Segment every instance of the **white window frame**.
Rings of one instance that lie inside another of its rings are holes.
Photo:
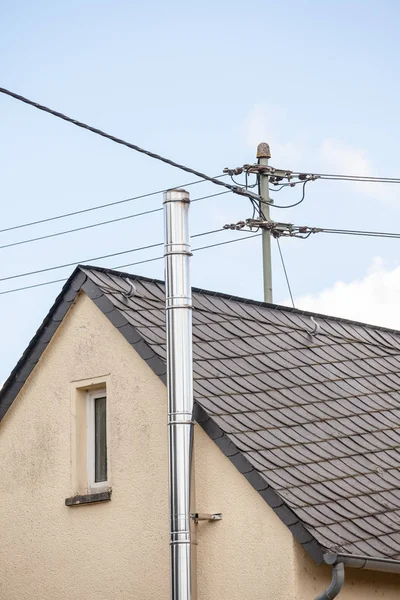
[[[87,433],[86,437],[87,447],[86,451],[87,457],[87,480],[89,493],[96,493],[108,490],[109,486],[108,480],[100,482],[95,482],[95,400],[98,398],[106,398],[106,425],[107,447],[106,451],[107,463],[107,480],[109,476],[108,471],[108,447],[107,406],[107,397],[106,388],[103,388],[87,392],[86,404],[87,408],[86,417]]]

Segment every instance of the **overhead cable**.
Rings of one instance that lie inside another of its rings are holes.
[[[0,93],[4,94],[44,112],[98,135],[124,146],[174,167],[189,173],[220,186],[225,187],[235,193],[254,198],[256,195],[248,190],[221,181],[215,177],[211,177],[195,169],[186,166],[148,150],[142,148],[135,144],[129,142],[123,139],[107,133],[99,129],[77,120],[27,98],[21,95],[4,88],[0,87]]]
[[[334,180],[351,181],[355,182],[380,183],[389,183],[400,184],[400,178],[373,177],[366,176],[344,175],[315,174],[321,179]]]
[[[276,192],[278,192],[285,188],[290,187],[294,187],[297,185],[304,183],[304,181],[300,180],[299,181],[293,182],[289,182],[281,184],[280,187],[272,187],[274,188],[269,187],[269,191],[273,193]],[[276,183],[272,185],[279,185]]]
[[[167,189],[163,189],[152,192],[104,204],[54,216],[45,218],[38,220],[15,225],[6,228],[0,229],[0,233],[2,233],[14,230],[28,227],[40,224],[65,218],[82,214],[101,209],[106,208],[156,195],[158,195],[168,190]],[[187,183],[179,186],[174,186],[177,188],[182,188],[198,184],[204,182],[204,180],[198,180],[196,181]],[[216,196],[222,194],[229,193],[229,191],[219,193],[211,196],[205,196],[204,198]],[[223,174],[216,177],[225,177],[227,174]],[[193,202],[203,198],[193,199],[192,202]]]
[[[334,174],[322,173],[318,173],[310,172],[309,174],[318,178],[332,180],[338,180],[360,182],[383,183],[393,183],[397,184],[400,183],[400,178],[392,177],[385,177],[357,175]],[[291,177],[295,176],[303,176],[308,172],[302,171],[288,171],[284,172]],[[281,170],[277,169],[275,170],[281,172]]]
[[[162,206],[158,208],[129,215],[87,225],[40,236],[0,245],[0,250],[3,249],[52,238],[93,228],[143,216],[162,211],[163,207]],[[210,198],[230,193],[229,191],[225,191],[193,199],[191,203]]]
[[[369,237],[373,237],[395,239],[400,239],[400,233],[386,232],[367,231],[357,230],[350,230],[327,228],[317,228],[317,232],[336,234],[349,235]]]
[[[86,259],[49,267],[33,271],[26,272],[8,276],[0,278],[0,282],[50,271],[68,267],[81,263],[86,263],[131,253],[163,246],[163,242],[162,242],[144,246],[104,255],[88,258]],[[204,232],[190,236],[193,238],[214,234],[224,230],[220,228],[220,229]]]
[[[278,222],[268,219],[263,218],[257,219],[250,218],[239,222],[224,225],[223,229],[229,229],[243,232],[262,229],[266,229],[270,231],[273,237],[277,238],[284,237],[294,237],[302,239],[308,239],[312,234],[325,233],[360,236],[395,239],[400,239],[400,233],[372,231],[326,228],[320,227],[300,226],[289,223]]]
[[[304,201],[305,197],[305,187],[307,183],[312,180],[307,180],[303,182],[300,183],[303,183],[303,187],[302,196],[300,200],[292,204],[288,205],[278,205],[273,202],[274,201],[268,202],[264,200],[261,201],[261,203],[270,205],[271,207],[276,208],[292,208],[299,205]]]
[[[239,241],[256,237],[258,237],[262,234],[251,234],[242,238],[238,238],[231,240],[229,240],[222,242],[215,243],[193,249],[192,252],[196,252],[212,248],[229,244],[235,243]],[[134,262],[136,263],[131,263],[117,266],[112,268],[116,270],[136,265],[141,263]],[[156,258],[150,259],[150,261],[140,261],[143,262],[149,262],[155,260],[160,260],[164,258],[164,255]]]
[[[31,289],[67,281],[66,277],[61,279],[53,280],[27,286],[0,291],[0,295],[4,295],[7,294]],[[246,240],[252,238],[258,237],[262,234],[251,234],[232,240],[230,240],[193,249],[192,252],[196,252],[216,247],[234,243]],[[165,256],[156,257],[124,265],[120,265],[112,268],[115,269],[119,269],[141,264],[155,261],[162,260]],[[211,232],[207,232],[202,234],[197,234],[197,237],[201,235],[206,235]],[[196,237],[195,235],[190,237]],[[158,245],[164,245],[163,243]],[[75,265],[79,263],[73,263]]]

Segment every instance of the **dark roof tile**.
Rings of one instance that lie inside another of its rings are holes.
[[[314,326],[308,313],[203,291],[193,290],[193,336],[195,415],[197,421],[273,509],[318,563],[326,550],[400,559],[400,337],[398,332],[318,315],[314,316],[321,328],[318,336],[309,335]],[[160,378],[165,382],[165,337],[164,290],[162,282],[92,267],[79,267],[72,276],[0,393],[0,414],[4,415],[42,354],[79,291],[86,292]],[[132,282],[137,290],[132,295]]]

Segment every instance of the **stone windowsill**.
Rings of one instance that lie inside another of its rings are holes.
[[[102,492],[90,494],[80,495],[73,496],[65,499],[65,506],[76,506],[100,502],[111,501],[111,490]]]

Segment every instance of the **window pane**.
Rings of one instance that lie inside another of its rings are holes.
[[[95,482],[100,482],[107,481],[107,453],[106,430],[106,397],[95,398],[95,476]]]

